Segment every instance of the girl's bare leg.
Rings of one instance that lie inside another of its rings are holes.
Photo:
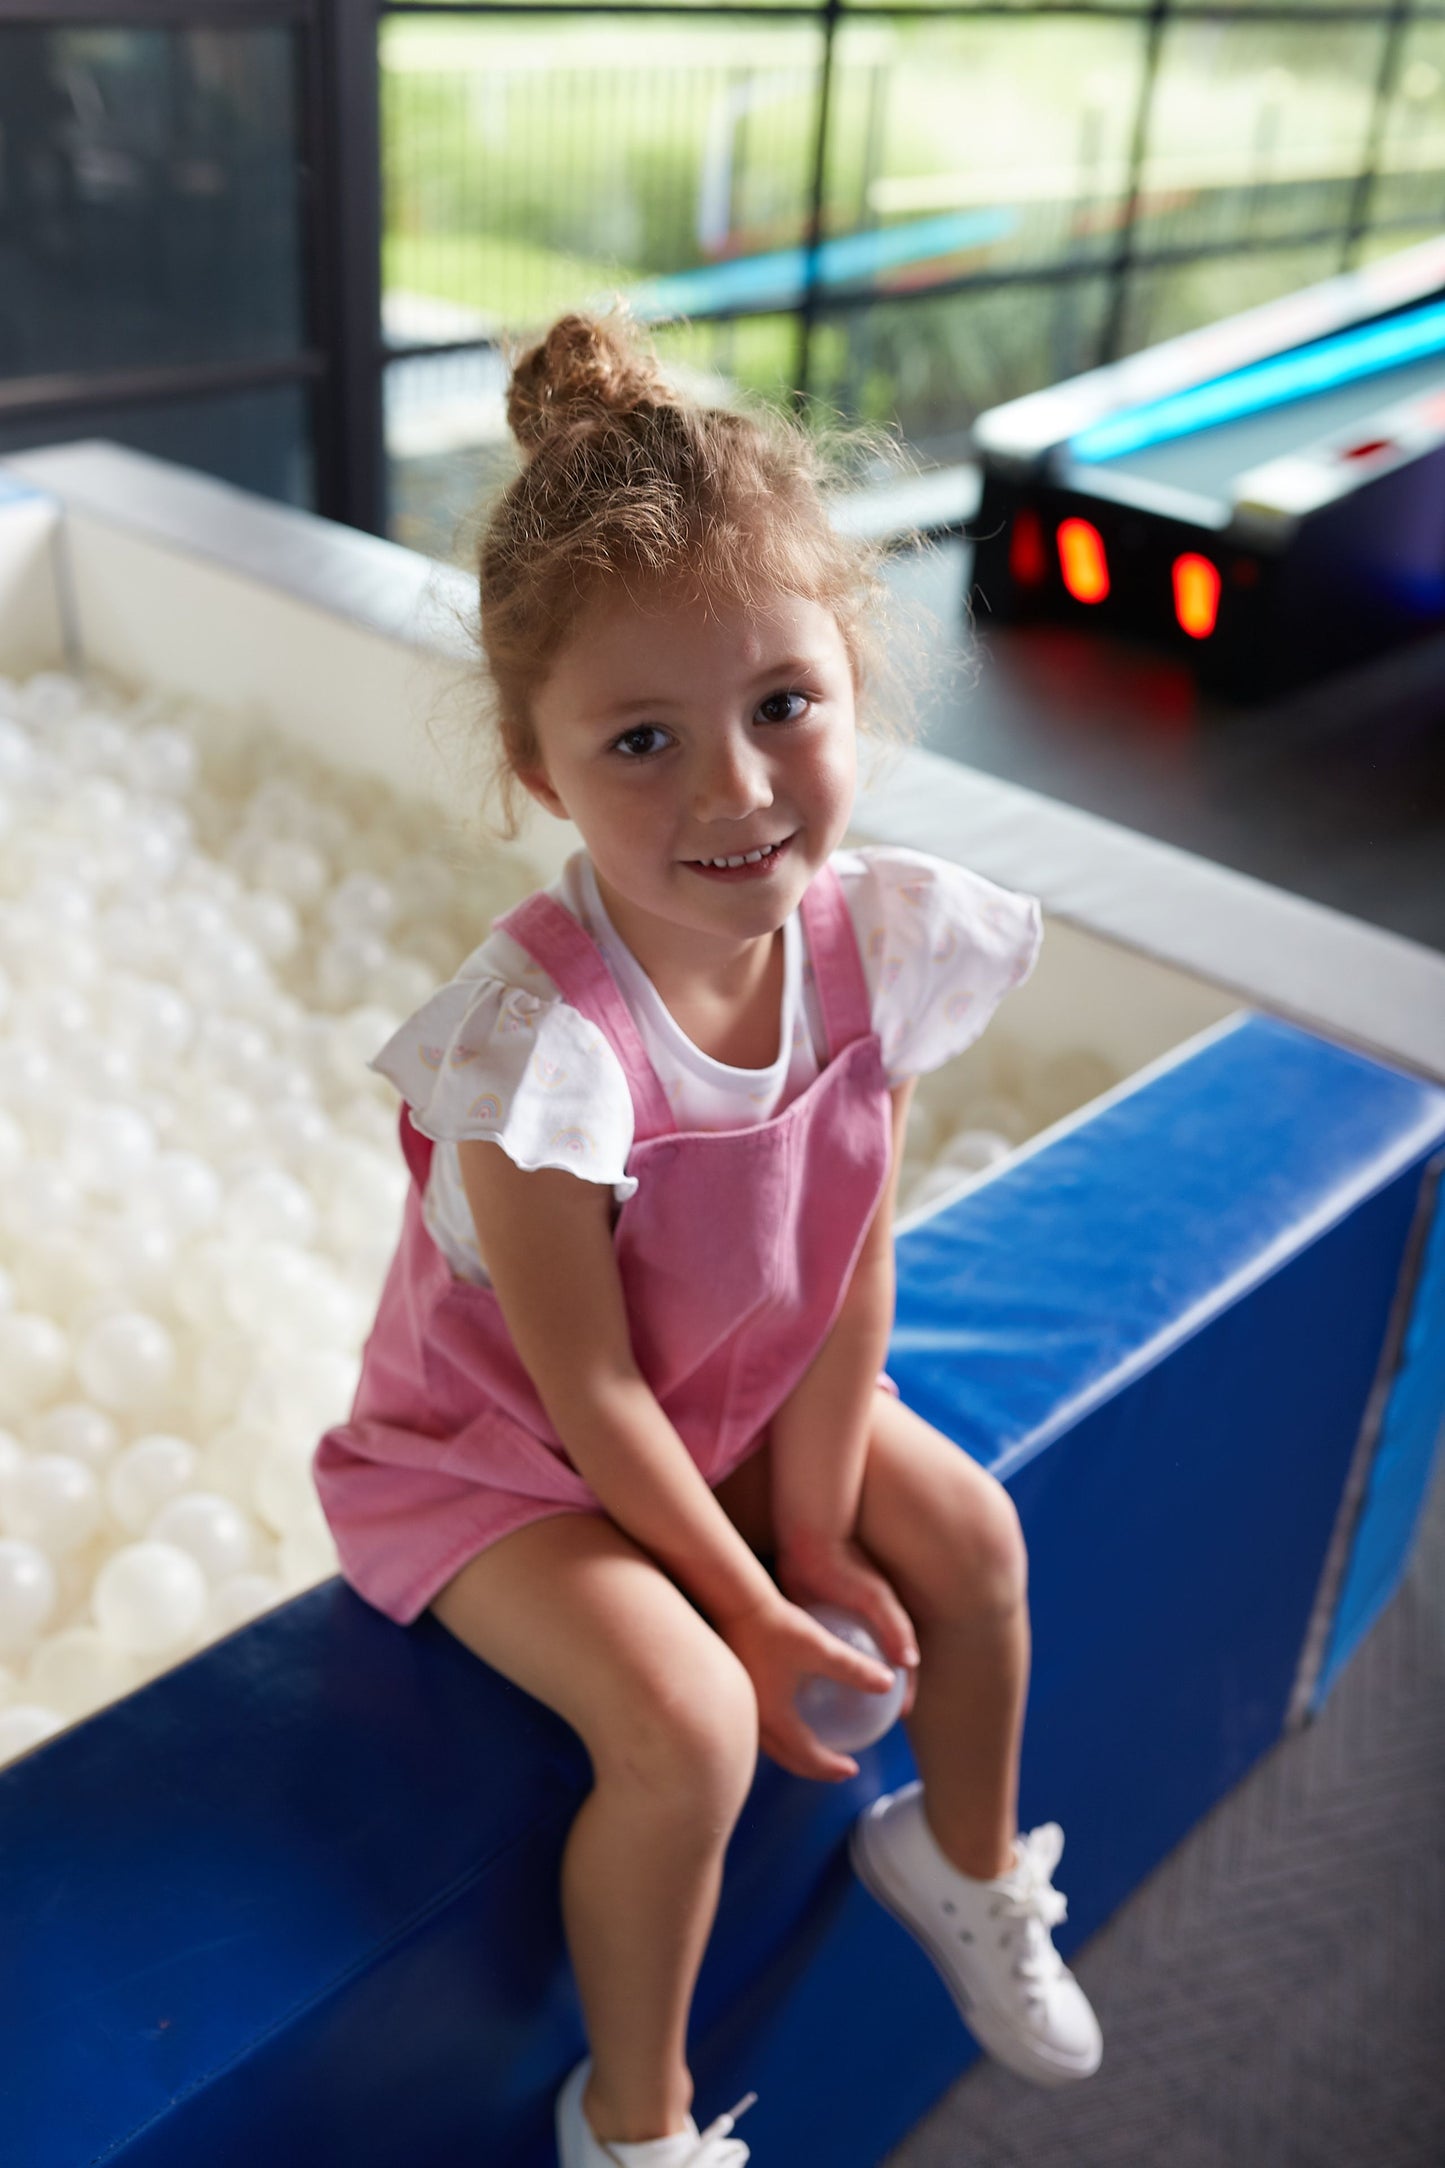
[[[594,2068],[582,2102],[588,2120],[599,2139],[639,2141],[682,2130],[694,2096],[686,2055],[686,2028],[697,1975],[716,1912],[726,1841],[688,1824],[664,1803],[650,1802],[637,1786],[599,1781],[577,1814],[563,1859],[562,1900],[568,1943],[586,2024]]]
[[[697,1976],[716,1912],[726,1846],[751,1786],[757,1755],[757,1704],[745,1669],[673,1581],[607,1517],[561,1513],[518,1530],[467,1563],[430,1608],[474,1653],[560,1713],[584,1738],[596,1780],[573,1822],[562,1857],[561,1892],[564,1923],[593,2064],[582,2107],[597,2138],[631,2143],[680,2131],[694,2099],[685,2036]]]

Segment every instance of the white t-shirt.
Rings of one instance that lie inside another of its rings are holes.
[[[635,1128],[627,1075],[605,1034],[562,997],[555,983],[506,932],[495,928],[447,983],[402,1024],[367,1066],[392,1080],[407,1101],[415,1127],[436,1141],[423,1202],[424,1222],[458,1275],[488,1286],[455,1149],[458,1140],[493,1139],[525,1170],[551,1165],[610,1186],[619,1203],[633,1195],[639,1183],[624,1172]],[[942,1065],[978,1038],[1004,995],[1032,970],[1043,933],[1039,903],[949,862],[903,846],[841,848],[832,857],[856,932],[889,1087]],[[579,849],[547,892],[583,924],[613,975],[682,1129],[707,1131],[750,1126],[772,1118],[802,1093],[826,1063],[826,1036],[799,910],[784,925],[784,983],[779,1053],[769,1070],[738,1069],[712,1059],[686,1036],[608,918],[588,855]]]

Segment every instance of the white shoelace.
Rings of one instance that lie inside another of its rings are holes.
[[[1063,1851],[1063,1833],[1060,1825],[1051,1822],[1017,1838],[1018,1857],[1013,1871],[1001,1881],[998,1903],[1005,1916],[1020,1924],[1024,1950],[1015,1967],[1030,1996],[1042,1996],[1043,1987],[1061,1975],[1065,1968],[1050,1938],[1050,1931],[1067,1917],[1067,1898],[1052,1887],[1051,1878]]]
[[[719,2117],[699,2134],[697,2145],[686,2158],[683,2168],[743,2168],[749,2157],[749,2148],[740,2140],[730,2140],[729,2135],[737,2121],[758,2099],[756,2092],[750,2092],[730,2111]]]

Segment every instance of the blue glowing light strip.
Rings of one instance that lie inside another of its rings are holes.
[[[1069,441],[1069,456],[1081,463],[1096,463],[1327,389],[1445,348],[1445,303],[1435,303],[1374,326],[1353,330],[1091,425]]]

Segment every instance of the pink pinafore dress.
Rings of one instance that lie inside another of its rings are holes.
[[[553,897],[538,892],[497,921],[609,1040],[628,1077],[636,1119],[627,1172],[640,1186],[619,1208],[613,1240],[635,1357],[653,1392],[713,1489],[766,1440],[769,1420],[810,1366],[834,1322],[886,1181],[891,1157],[891,1100],[852,921],[838,874],[826,864],[809,884],[800,908],[827,1038],[827,1063],[802,1093],[772,1119],[739,1130],[680,1132],[628,1006],[589,934]],[[527,1523],[561,1512],[605,1512],[600,1499],[571,1462],[514,1347],[495,1291],[456,1275],[424,1224],[421,1204],[433,1148],[401,1107],[399,1132],[412,1183],[349,1419],[324,1433],[313,1459],[313,1479],[349,1585],[398,1624],[410,1624],[469,1558]]]

